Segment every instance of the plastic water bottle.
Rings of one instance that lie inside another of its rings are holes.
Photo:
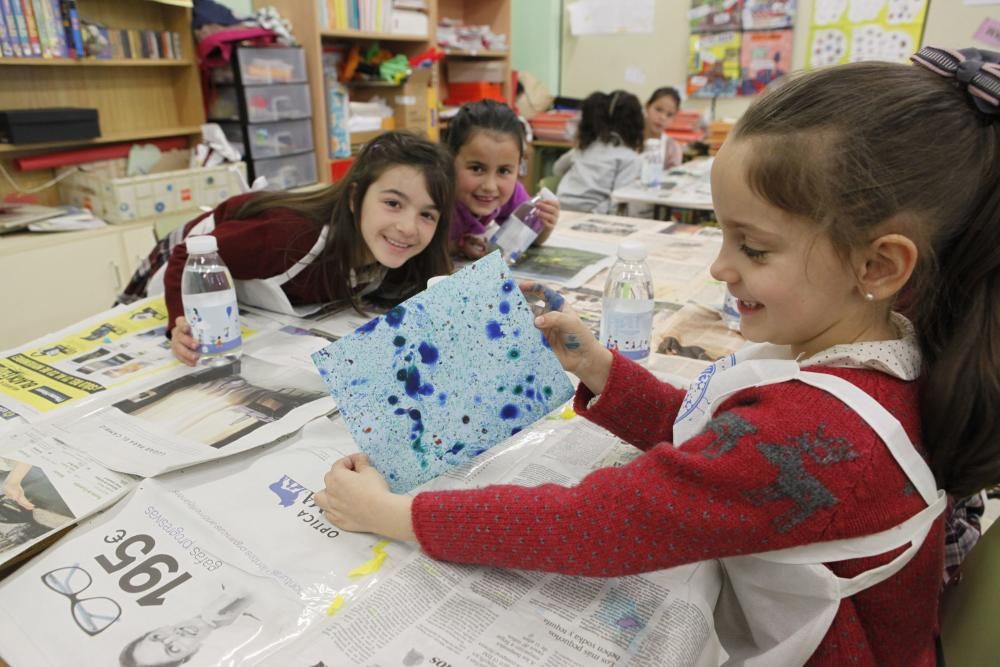
[[[722,319],[730,330],[736,331],[740,331],[740,314],[738,309],[737,300],[726,287],[721,310],[721,315]]]
[[[182,273],[181,294],[185,317],[198,344],[199,365],[218,365],[234,361],[240,357],[242,345],[239,314],[236,294],[231,274],[218,253],[217,239],[210,235],[195,235],[185,240],[189,257]]]
[[[661,182],[664,158],[663,155],[663,147],[660,139],[655,138],[645,139],[642,156],[641,173],[641,177],[642,185],[647,188],[658,188]]]
[[[538,214],[537,205],[541,200],[553,200],[558,199],[551,191],[543,187],[537,196],[523,203],[499,226],[494,220],[487,226],[486,235],[489,244],[500,249],[503,259],[509,266],[513,266],[531,245],[542,230],[544,225]]]
[[[654,296],[651,272],[646,262],[647,250],[643,243],[632,240],[625,240],[618,246],[618,259],[609,271],[604,290],[600,336],[600,342],[609,349],[616,349],[625,356],[641,363],[647,362],[650,354],[654,305]]]

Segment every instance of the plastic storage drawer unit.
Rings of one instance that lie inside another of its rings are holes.
[[[250,156],[253,160],[305,152],[313,149],[312,132],[310,119],[298,120],[246,125],[247,140],[244,144],[243,126],[238,123],[222,123],[223,130],[230,142],[239,146],[248,146]]]
[[[267,190],[284,190],[317,182],[315,155],[312,151],[296,155],[259,160],[254,160],[255,177],[264,176],[268,182]]]
[[[249,86],[240,90],[233,88],[222,88],[217,90],[217,94],[209,113],[210,119],[218,121],[223,120],[240,121],[239,95],[242,95],[247,114],[246,121],[252,123],[307,118],[311,117],[311,108],[308,84],[286,84],[288,85]]]
[[[240,82],[245,85],[298,83],[307,83],[307,74],[304,53],[301,48],[263,47],[265,48],[241,47],[236,50]],[[212,70],[213,81],[222,84],[236,83],[234,69],[222,67]]]

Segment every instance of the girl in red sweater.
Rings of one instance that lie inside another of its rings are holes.
[[[923,49],[915,66],[878,62],[858,63],[801,74],[753,102],[713,163],[712,190],[724,244],[711,270],[739,300],[744,337],[759,342],[709,366],[686,393],[659,382],[647,370],[600,346],[572,312],[550,311],[536,320],[565,368],[581,379],[575,410],[645,452],[626,466],[594,471],[577,485],[503,486],[396,496],[360,453],[335,463],[315,500],[338,527],[417,541],[432,558],[607,578],[719,558],[727,575],[715,620],[720,639],[736,665],[933,665],[943,544],[941,515],[948,492],[964,496],[1000,482],[1000,350],[1000,159],[1000,67],[1000,55],[967,48],[960,53]],[[904,305],[913,323],[894,310]]]
[[[213,234],[218,240],[219,252],[235,280],[239,302],[301,317],[331,302],[351,303],[358,309],[361,296],[396,304],[422,288],[430,277],[451,272],[447,243],[455,180],[452,158],[438,145],[406,132],[388,132],[371,141],[360,153],[343,179],[321,190],[299,193],[273,192],[248,193],[231,198],[161,241],[126,289],[126,302],[155,292],[149,282],[155,270],[164,263],[163,284],[172,329],[171,346],[176,357],[190,366],[198,360],[197,344],[182,313],[180,286],[187,253],[183,239],[192,234]]]

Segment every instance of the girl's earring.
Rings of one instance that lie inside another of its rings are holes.
[[[875,298],[875,297],[871,292],[867,292],[864,296],[865,300],[869,302],[873,302]]]

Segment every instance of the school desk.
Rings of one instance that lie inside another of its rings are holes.
[[[699,158],[683,164],[666,172],[662,176],[658,187],[647,187],[637,182],[615,189],[611,194],[611,211],[621,211],[628,204],[652,205],[654,209],[654,217],[658,219],[669,219],[674,208],[695,211],[713,211],[710,183],[710,172],[713,158]]]

